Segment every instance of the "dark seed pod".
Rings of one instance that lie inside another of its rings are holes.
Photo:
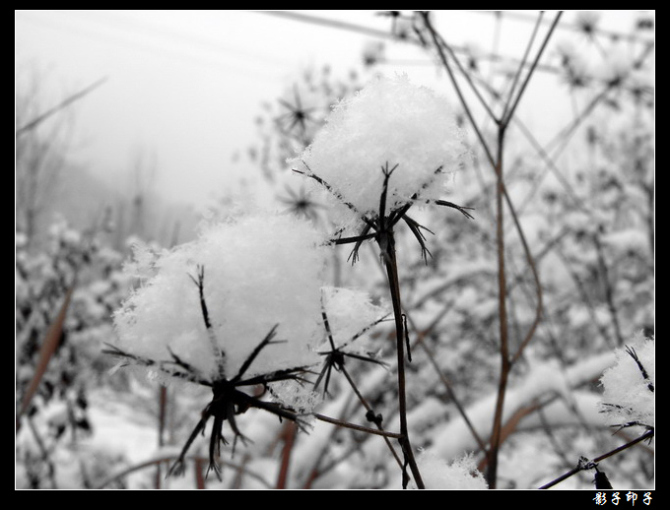
[[[594,480],[595,488],[598,489],[613,489],[613,488],[606,475],[605,472],[600,471],[596,469]]]
[[[381,426],[383,418],[381,414],[375,414],[372,410],[368,410],[366,414],[366,419],[369,421]]]

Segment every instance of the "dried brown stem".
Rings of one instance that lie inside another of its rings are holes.
[[[399,439],[406,461],[409,466],[418,488],[425,488],[413,451],[409,437],[407,418],[405,373],[404,366],[405,362],[404,343],[405,339],[404,326],[397,267],[394,244],[393,233],[389,232],[389,241],[385,247],[380,246],[387,274],[395,318],[398,384],[398,396],[400,427],[401,436]]]
[[[400,440],[404,437],[402,434],[375,429],[368,427],[340,420],[324,415],[318,413],[314,413],[313,416],[319,420],[342,427],[358,431],[377,435],[390,438],[394,438]]]

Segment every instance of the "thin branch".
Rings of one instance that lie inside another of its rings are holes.
[[[498,261],[500,343],[501,363],[501,371],[498,396],[494,418],[491,447],[489,451],[489,471],[487,475],[489,486],[494,487],[497,467],[497,452],[502,430],[502,412],[507,381],[512,362],[509,355],[507,324],[505,266],[504,256],[503,199],[511,210],[512,216],[522,241],[526,255],[533,272],[537,284],[538,302],[535,320],[514,359],[520,355],[523,349],[532,337],[541,315],[541,289],[533,261],[519,222],[504,183],[502,160],[504,137],[506,124],[499,122],[497,156],[494,158],[475,120],[455,78],[442,47],[445,43],[432,26],[429,18],[424,13],[425,24],[430,33],[441,60],[447,71],[454,87],[475,132],[497,177],[496,206],[496,230]],[[511,119],[514,111],[535,68],[532,65],[525,82],[507,116],[507,120]],[[535,67],[549,39],[548,35],[534,62]]]
[[[520,357],[523,351],[532,338],[542,316],[543,306],[543,293],[536,265],[529,246],[514,207],[508,194],[506,189],[504,189],[504,194],[507,205],[515,225],[526,256],[527,262],[532,274],[534,280],[536,291],[536,307],[534,320],[525,337],[518,349],[511,363],[515,363]]]
[[[504,242],[503,217],[504,212],[503,203],[504,188],[502,158],[503,150],[504,130],[500,128],[498,134],[498,150],[497,161],[494,167],[497,179],[496,202],[496,232],[498,267],[498,275],[499,343],[501,365],[497,399],[495,409],[490,442],[490,447],[487,452],[488,468],[486,476],[488,486],[495,489],[497,469],[498,452],[502,437],[502,417],[507,383],[511,366],[509,355],[507,306],[506,301],[505,248]]]
[[[284,445],[282,449],[281,458],[281,462],[277,481],[276,485],[276,489],[286,489],[291,456],[296,434],[298,429],[295,423],[290,421],[287,421],[283,429],[282,437],[284,441]]]
[[[348,372],[344,366],[342,366],[341,370],[358,398],[359,401],[367,411],[366,416],[375,416],[374,411],[370,405],[361,393]],[[391,442],[388,436],[384,436],[384,439],[388,447],[399,466],[402,467],[402,462]],[[374,419],[370,420],[376,425],[379,431],[384,431],[382,424],[381,415],[377,415]]]
[[[628,40],[638,42],[647,42],[646,38],[634,35],[634,34],[609,30],[594,28],[593,33],[619,40]],[[503,15],[507,18],[513,18],[521,21],[532,22],[535,20],[533,15],[515,11],[497,11],[475,10],[469,12],[487,15],[488,14],[499,15]],[[583,32],[583,28],[579,25],[572,23],[567,23],[563,22],[558,28],[565,30],[571,30],[577,32]],[[550,22],[544,19],[543,23],[548,23]]]
[[[598,265],[604,287],[606,301],[613,325],[618,345],[620,346],[624,344],[623,334],[622,334],[617,311],[614,301],[614,295],[613,286],[609,277],[608,267],[604,257],[602,246],[597,234],[593,236],[593,240],[596,250]]]
[[[420,472],[416,463],[409,438],[407,419],[406,398],[404,348],[403,343],[405,339],[402,308],[400,297],[400,293],[393,235],[391,231],[390,241],[384,250],[380,244],[384,255],[383,259],[385,264],[394,312],[396,329],[396,340],[398,384],[398,399],[401,437],[400,441],[405,458],[410,467],[418,488],[424,488]]]
[[[102,489],[116,481],[120,480],[133,473],[149,467],[171,461],[177,459],[178,455],[166,455],[137,464],[131,466],[107,478],[97,485],[96,489]],[[221,459],[220,462],[225,465],[243,471],[249,476],[258,481],[268,489],[273,489],[272,485],[268,482],[260,475],[243,466]],[[183,460],[188,460],[199,461],[201,464],[210,460],[200,456],[189,456]]]
[[[264,339],[257,345],[244,362],[239,370],[237,374],[231,381],[234,382],[239,382],[244,374],[253,362],[255,359],[266,346],[271,344],[284,343],[280,341],[273,341],[279,324],[275,324],[271,329]]]
[[[426,354],[431,365],[437,373],[440,380],[446,388],[449,397],[456,407],[459,413],[463,419],[468,429],[477,443],[482,452],[487,452],[486,445],[477,432],[466,413],[465,409],[456,395],[449,380],[440,368],[436,361],[433,353],[424,340],[425,333],[419,333],[417,336],[417,341],[421,346]]]
[[[526,125],[517,118],[513,120],[522,133],[534,148],[536,152],[545,163],[547,167],[553,174],[563,187],[570,198],[574,207],[582,211],[587,211],[584,201],[580,200],[567,179],[563,176],[554,160],[555,158],[549,155],[547,151],[540,144]],[[526,197],[522,200],[522,204],[518,212],[521,213],[525,206],[533,202],[529,199],[539,188],[542,179],[539,178],[535,180],[533,188],[529,191]]]
[[[452,48],[440,37],[442,43],[447,50],[450,56],[455,63],[476,97],[491,119],[498,123],[499,123],[500,119],[496,117],[488,104],[481,94],[478,88],[473,81],[469,73],[462,65],[460,61],[456,56]]]
[[[501,119],[506,119],[507,113],[513,100],[515,90],[522,72],[527,63],[529,53],[544,15],[544,11],[540,11],[538,16],[531,36],[529,40],[520,63],[512,81],[508,94],[508,98],[504,105],[502,114],[501,115]],[[528,74],[530,74],[531,70]]]
[[[329,437],[330,439],[323,444],[316,455],[314,455],[315,460],[312,465],[312,467],[305,479],[302,488],[305,489],[310,489],[315,480],[334,466],[332,463],[329,467],[320,467],[322,461],[325,457],[328,451],[329,445],[332,444],[332,440],[340,429],[334,426]],[[344,420],[344,416],[345,416],[351,399],[349,399],[341,409],[339,415],[341,420]]]
[[[54,107],[39,115],[34,119],[16,130],[16,136],[17,138],[26,133],[36,128],[40,124],[52,116],[88,94],[101,85],[108,79],[104,77],[78,92],[70,96]]]
[[[317,413],[313,413],[313,416],[319,420],[342,427],[372,434],[395,439],[402,440],[404,436],[401,434],[372,428],[347,422]]]
[[[438,34],[434,28],[427,13],[420,13],[424,20],[425,25],[430,34],[434,44],[438,51],[439,56],[447,72],[467,116],[479,140],[492,167],[496,166],[495,161],[486,141],[478,126],[458,84],[455,78],[453,71],[443,50],[443,44],[446,48],[446,43]]]
[[[333,188],[329,183],[314,173],[304,160],[301,160],[304,165],[308,169],[309,173],[293,168],[292,171],[306,176],[316,181],[346,206],[372,228],[375,228],[374,224],[351,203],[345,200],[341,193]]]
[[[608,81],[604,89],[592,99],[589,103],[576,118],[558,133],[546,146],[548,151],[553,149],[548,149],[555,144],[562,142],[560,147],[561,152],[567,145],[569,138],[576,130],[579,125],[590,115],[597,105],[603,101],[609,92],[618,87],[624,82],[628,75],[628,72],[616,80],[612,80]],[[645,46],[644,50],[635,60],[631,66],[631,70],[640,68],[646,59],[654,48],[654,44],[651,43]],[[552,156],[557,157],[559,149]]]
[[[654,430],[648,430],[647,432],[635,439],[604,454],[595,458],[590,463],[584,463],[580,462],[576,467],[548,483],[538,488],[540,489],[547,489],[561,482],[579,472],[590,467],[594,464],[619,453],[631,447],[640,442],[654,437]]]
[[[557,25],[563,11],[559,11],[556,16],[538,52],[532,65],[527,74],[524,82],[516,97],[515,102],[505,117],[504,115],[502,123],[503,128],[507,126],[512,118],[522,96],[529,82],[532,75],[533,75],[539,61],[553,32]],[[536,35],[534,30],[532,38]]]

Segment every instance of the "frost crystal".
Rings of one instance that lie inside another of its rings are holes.
[[[329,116],[325,125],[299,159],[303,164],[298,170],[317,175],[334,189],[329,199],[340,211],[333,219],[345,225],[352,220],[352,205],[359,215],[377,213],[384,180],[382,168],[398,166],[390,180],[387,201],[388,211],[415,200],[419,202],[440,198],[445,191],[446,177],[458,167],[460,157],[464,152],[463,135],[446,100],[427,88],[413,85],[405,75],[394,78],[379,77],[353,96],[340,102]],[[342,199],[333,198],[333,194],[343,197],[351,206],[343,206]]]
[[[217,360],[212,346],[223,352],[225,372],[228,377],[235,375],[250,354],[277,324],[276,340],[286,342],[270,344],[262,350],[247,372],[247,376],[318,361],[308,347],[322,337],[320,298],[321,275],[324,261],[323,248],[317,248],[321,238],[307,223],[293,217],[267,214],[248,216],[207,228],[197,240],[157,254],[149,261],[145,250],[139,250],[140,265],[150,265],[154,273],[125,302],[114,318],[119,337],[119,348],[136,355],[156,360],[171,359],[172,353],[198,371],[207,379],[215,376]],[[202,271],[203,293],[211,325],[210,332],[205,324],[197,282]]]
[[[321,394],[313,390],[311,385],[291,380],[270,384],[273,400],[279,404],[286,406],[301,414],[308,414],[314,411],[315,407],[322,402]]]
[[[654,344],[653,339],[645,338],[641,332],[634,339],[629,346],[616,352],[617,364],[603,372],[601,380],[604,391],[600,409],[606,414],[606,420],[609,425],[623,427],[638,425],[650,428],[654,426],[654,387],[655,383]]]

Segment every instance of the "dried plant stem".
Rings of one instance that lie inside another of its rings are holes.
[[[322,461],[326,455],[330,441],[328,441],[328,444],[320,449],[320,452],[316,455],[316,459],[308,476],[307,476],[302,488],[305,489],[310,489],[315,480],[327,470],[320,466]],[[343,420],[347,412],[347,408],[349,407],[349,402],[347,402],[340,411],[339,415],[341,420]],[[338,429],[334,427],[330,437],[333,438]]]
[[[313,413],[313,415],[316,419],[342,427],[377,435],[402,440],[403,436],[402,434],[380,430],[351,423],[317,413]]]
[[[446,313],[451,309],[453,302],[450,302],[438,313],[429,326],[424,329],[419,331],[410,315],[408,315],[408,321],[416,334],[414,345],[420,345],[425,353],[428,360],[443,384],[449,397],[456,407],[481,450],[486,453],[486,445],[477,432],[467,414],[464,407],[455,393],[449,380],[440,368],[435,358],[434,352],[427,344],[425,339],[435,328]]]
[[[538,402],[534,402],[527,406],[517,409],[503,426],[501,423],[497,448],[515,431],[519,423],[523,418],[532,413],[539,410],[543,404]],[[492,458],[497,462],[497,456],[491,456],[487,454],[481,461],[478,466],[479,471],[480,470],[488,469],[489,460]]]
[[[71,95],[54,107],[44,112],[16,130],[16,138],[34,129],[47,119],[67,107],[71,104],[84,97],[104,83],[108,77],[104,77],[85,88]]]
[[[425,488],[413,451],[409,437],[407,422],[406,389],[404,363],[405,365],[405,332],[402,309],[393,235],[390,231],[387,245],[382,247],[382,256],[387,274],[394,314],[396,330],[397,369],[398,379],[398,397],[400,428],[400,436],[399,441],[406,461],[409,466],[417,486],[421,489]]]
[[[417,341],[427,355],[428,359],[447,391],[449,397],[456,407],[473,437],[482,451],[486,452],[487,448],[485,443],[479,435],[473,425],[466,412],[464,407],[456,395],[449,380],[442,371],[436,361],[432,351],[425,342],[423,334],[419,334]]]
[[[514,93],[523,69],[527,61],[528,56],[539,27],[542,21],[543,15],[544,14],[541,10],[538,16],[531,36],[526,47],[522,60],[515,75],[508,93],[508,98],[504,106],[503,111],[500,117],[504,121],[507,117],[508,112],[511,119],[516,103],[510,110],[511,102],[514,97]],[[523,85],[521,92],[516,96],[517,100],[521,97],[523,90]],[[532,70],[531,68],[529,75]],[[527,83],[527,80],[524,85]]]
[[[370,405],[364,397],[360,392],[355,383],[348,372],[344,366],[342,366],[341,370],[344,375],[358,398],[359,402],[363,405],[368,413],[374,413],[374,411]],[[388,436],[384,436],[384,440],[399,466],[402,467],[402,462],[397,453],[395,449],[391,443]],[[375,426],[376,424],[378,430],[384,431],[380,421],[374,420]]]
[[[439,58],[446,70],[451,82],[453,85],[460,102],[464,109],[465,113],[468,118],[484,151],[488,160],[492,167],[496,166],[495,160],[487,142],[475,120],[461,89],[456,80],[454,73],[445,53],[444,49],[450,50],[450,46],[444,41],[434,28],[427,13],[422,13],[425,25],[431,36],[434,45],[438,52]],[[481,97],[478,93],[476,97]]]
[[[555,30],[562,15],[562,11],[559,11],[553,21],[540,47],[520,89],[516,97],[514,102],[509,110],[506,108],[506,114],[502,117],[501,126],[504,130],[509,124],[514,115],[515,111],[534,72],[537,68],[541,57],[554,31]],[[528,46],[528,51],[529,51],[536,32],[534,31]],[[525,54],[522,65],[524,65],[528,53]],[[542,13],[540,13],[538,24],[542,17]],[[539,25],[536,25],[536,31]]]
[[[167,401],[167,387],[161,385],[158,391],[158,447],[161,448],[165,445],[164,435],[166,419]],[[161,464],[156,465],[155,481],[154,485],[155,489],[160,489],[162,476],[161,473]]]
[[[235,474],[234,478],[229,487],[231,489],[238,489],[242,488],[242,484],[246,473],[246,467],[251,457],[249,453],[245,452],[242,457],[240,464],[235,468]]]
[[[34,374],[22,400],[21,405],[16,415],[16,431],[19,431],[22,417],[29,408],[33,397],[36,393],[44,374],[45,374],[50,361],[60,343],[63,332],[64,323],[70,303],[72,295],[76,286],[77,275],[75,274],[74,281],[65,296],[58,314],[51,324],[42,344]]]
[[[498,261],[498,296],[499,318],[499,333],[500,337],[499,344],[501,367],[498,389],[498,395],[495,410],[489,449],[487,451],[487,459],[488,463],[486,476],[489,487],[494,489],[496,483],[498,451],[502,437],[502,415],[506,390],[511,364],[509,356],[508,331],[506,299],[505,256],[505,246],[503,222],[504,215],[503,200],[504,189],[502,159],[504,130],[499,131],[498,157],[495,169],[497,178],[496,209],[496,234]]]
[[[570,261],[560,247],[554,251],[570,276],[573,282],[579,296],[589,316],[591,322],[597,330],[605,343],[612,350],[615,348],[610,337],[610,334],[605,326],[603,326],[598,318],[596,311],[596,306],[589,297],[587,286],[582,280],[575,270],[571,266]]]
[[[281,456],[281,464],[276,485],[276,489],[285,489],[288,478],[288,474],[290,463],[291,454],[294,443],[297,430],[297,425],[293,422],[287,421],[283,428],[282,437],[284,444]]]
[[[617,454],[645,440],[651,440],[654,436],[654,430],[649,430],[637,438],[606,453],[593,459],[589,464],[597,463],[607,458]],[[577,467],[576,467],[550,482],[538,488],[541,489],[547,489],[561,482],[579,472],[585,469],[588,464],[586,465],[580,462]]]
[[[158,464],[171,462],[177,459],[179,455],[164,455],[126,468],[119,472],[107,478],[97,485],[96,489],[101,489],[117,481],[121,480],[130,474]],[[273,488],[270,483],[257,473],[243,466],[222,459],[218,462],[222,464],[238,470],[243,470],[247,475],[256,480],[269,489]],[[201,456],[187,456],[183,460],[191,460],[200,462],[200,470],[202,466],[209,462],[209,459]]]
[[[593,242],[596,249],[597,258],[599,271],[602,279],[605,296],[606,301],[611,318],[618,346],[622,346],[624,343],[623,336],[619,322],[617,310],[614,301],[613,287],[610,281],[607,264],[604,255],[602,245],[597,234],[593,236]]]
[[[203,458],[196,458],[194,462],[194,467],[195,485],[197,489],[202,490],[206,489],[206,476],[202,473],[204,473],[206,464]]]

